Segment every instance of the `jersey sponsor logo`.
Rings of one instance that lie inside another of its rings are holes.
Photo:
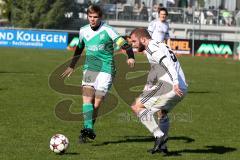
[[[97,51],[104,50],[105,46],[104,44],[99,44],[101,45],[93,45],[87,46],[87,50],[92,51]]]

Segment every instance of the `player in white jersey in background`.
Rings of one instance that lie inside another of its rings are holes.
[[[79,143],[85,143],[87,138],[95,139],[96,135],[94,131],[94,124],[98,114],[98,110],[105,96],[112,85],[113,79],[115,72],[115,68],[113,56],[114,48],[114,44],[117,44],[119,48],[125,49],[128,56],[127,64],[131,67],[133,67],[135,62],[134,58],[134,54],[131,46],[110,26],[105,23],[101,20],[102,16],[102,12],[101,8],[97,5],[90,5],[87,10],[87,15],[89,24],[81,28],[79,34],[79,43],[76,49],[70,66],[66,69],[62,75],[63,77],[67,76],[69,77],[73,72],[75,66],[80,57],[85,47],[86,51],[86,58],[85,63],[83,68],[82,93],[83,103],[82,107],[84,120],[84,124],[79,137]]]
[[[159,151],[167,153],[167,148],[163,149],[162,146],[164,146],[167,141],[168,134],[164,129],[160,129],[152,115],[160,110],[164,110],[163,116],[167,116],[167,114],[177,103],[181,101],[187,92],[187,86],[184,74],[179,62],[174,54],[165,43],[158,42],[152,39],[147,30],[142,28],[138,28],[131,32],[131,37],[132,47],[138,49],[138,51],[145,51],[150,64],[151,64],[151,69],[149,75],[153,77],[150,79],[156,79],[155,83],[151,81],[146,83],[146,86],[150,85],[149,89],[144,91],[136,100],[132,107],[133,112],[140,118],[140,120],[155,137],[155,143],[153,149],[149,150],[152,154]]]
[[[166,42],[170,47],[170,42],[169,29],[169,25],[167,21],[168,12],[166,8],[159,8],[158,11],[158,18],[150,22],[150,23],[148,27],[149,34],[151,35],[152,39],[153,39],[159,42],[162,42],[166,40]]]

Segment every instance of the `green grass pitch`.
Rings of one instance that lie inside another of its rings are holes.
[[[98,159],[111,160],[119,159],[123,160],[142,159],[190,160],[237,160],[240,156],[240,134],[239,130],[240,122],[239,118],[240,112],[240,63],[231,59],[198,57],[178,57],[185,72],[189,87],[189,92],[185,99],[173,109],[170,115],[171,120],[170,139],[168,144],[171,155],[167,156],[160,154],[151,155],[145,151],[153,146],[153,141],[150,134],[132,113],[129,106],[141,89],[144,83],[145,75],[148,65],[143,63],[147,59],[142,55],[137,56],[137,60],[136,69],[128,69],[125,62],[126,57],[118,55],[116,56],[118,71],[109,96],[103,106],[101,115],[96,124],[95,129],[97,136],[95,141],[85,144],[78,144],[77,142],[82,123],[80,114],[81,110],[81,99],[79,86],[81,82],[81,67],[69,78],[63,84],[57,74],[61,72],[61,67],[74,53],[67,51],[44,50],[34,49],[18,49],[0,48],[0,160],[54,160],[58,159],[67,160],[77,160]],[[70,141],[70,146],[65,155],[57,155],[49,150],[49,141],[52,135],[57,133],[61,133],[67,136]],[[64,102],[65,99],[72,103],[70,111],[62,109],[57,107],[60,102]]]

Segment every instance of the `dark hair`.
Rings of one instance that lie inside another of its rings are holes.
[[[87,15],[91,13],[97,13],[99,17],[103,17],[102,16],[103,13],[101,8],[100,7],[100,6],[93,4],[89,6],[87,10]]]
[[[165,11],[167,16],[168,14],[168,12],[166,8],[162,7],[163,8],[159,8],[158,11],[159,15],[161,11]]]
[[[142,28],[138,28],[134,29],[131,33],[130,36],[134,35],[133,34],[139,39],[142,37],[148,38],[151,39],[151,37],[148,31],[146,30],[148,29]]]

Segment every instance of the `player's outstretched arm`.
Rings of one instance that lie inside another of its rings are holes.
[[[122,49],[125,50],[128,56],[127,64],[131,67],[134,67],[135,63],[135,59],[133,50],[131,45],[129,45],[127,40],[120,36],[121,37],[118,37],[115,43]]]
[[[77,46],[73,57],[71,62],[69,66],[61,75],[62,78],[63,76],[63,78],[67,76],[67,77],[71,77],[69,76],[73,73],[74,69],[75,66],[79,59],[84,48],[84,45],[80,46],[82,47]]]
[[[125,50],[128,56],[127,64],[131,67],[134,67],[135,65],[135,59],[133,50],[131,46],[132,45],[130,45],[127,43],[125,43],[121,48]]]

